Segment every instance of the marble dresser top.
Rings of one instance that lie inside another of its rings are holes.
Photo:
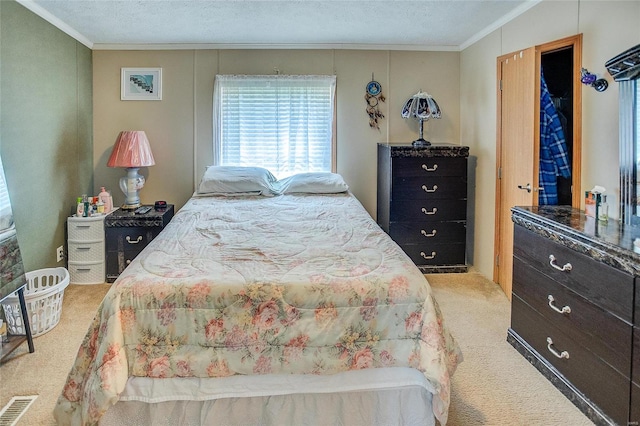
[[[549,239],[582,253],[611,266],[621,269],[635,276],[640,276],[640,248],[634,244],[634,240],[640,237],[640,227],[624,225],[612,219],[607,222],[600,222],[591,217],[587,217],[583,211],[567,206],[534,206],[530,207],[512,207],[512,218],[515,223]]]
[[[469,157],[469,147],[465,146],[450,144],[433,144],[429,146],[414,146],[410,143],[379,143],[380,146],[389,147],[391,157]]]

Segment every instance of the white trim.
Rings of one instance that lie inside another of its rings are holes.
[[[290,44],[244,44],[240,43],[236,44],[231,43],[227,44],[210,44],[206,43],[198,44],[183,44],[179,43],[173,44],[113,44],[95,43],[92,50],[215,50],[236,49],[240,50],[261,49],[304,49],[311,50],[315,49],[340,50],[384,50],[419,51],[459,51],[459,46],[434,46],[393,44],[389,45],[369,44],[350,44],[346,43],[326,44],[314,44],[310,43]]]
[[[479,32],[461,44],[458,50],[461,51],[472,45],[486,36],[527,11],[544,0],[528,0],[523,4],[516,8]]]
[[[86,37],[58,18],[53,15],[32,0],[16,0],[16,2],[20,4],[35,14],[53,25],[90,49],[93,49],[94,43],[92,42]]]

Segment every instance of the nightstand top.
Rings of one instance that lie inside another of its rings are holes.
[[[135,214],[134,210],[125,210],[120,208],[108,214],[105,218],[105,227],[136,227],[140,226],[144,227],[163,226],[173,217],[174,211],[174,204],[167,204],[166,208],[156,210],[153,205],[151,210],[144,214]]]
[[[429,146],[414,146],[410,143],[379,143],[378,146],[384,150],[388,150],[391,157],[469,157],[469,147],[465,146],[450,144],[433,144]]]

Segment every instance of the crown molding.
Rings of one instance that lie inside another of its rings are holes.
[[[365,44],[331,43],[327,44],[317,43],[283,44],[262,44],[240,43],[175,43],[155,44],[151,43],[147,44],[143,43],[137,44],[123,43],[121,44],[93,43],[93,50],[229,50],[233,49],[242,50],[251,50],[255,49],[272,50],[318,50],[322,49],[331,50],[382,50],[405,51],[459,51],[459,46],[436,46],[393,44]]]
[[[490,25],[486,27],[464,42],[459,46],[459,50],[461,51],[472,45],[491,33],[535,6],[544,0],[529,0],[509,13],[505,15]]]
[[[31,0],[17,0],[15,1],[35,14],[53,25],[70,36],[90,49],[93,49],[94,44],[86,37],[65,23]]]

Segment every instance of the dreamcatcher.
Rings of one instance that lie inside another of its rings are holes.
[[[385,117],[380,111],[379,106],[379,102],[385,102],[385,98],[381,91],[381,86],[374,78],[372,73],[372,80],[367,84],[366,89],[365,99],[367,103],[366,111],[369,117],[369,123],[370,127],[380,130],[378,120]]]

